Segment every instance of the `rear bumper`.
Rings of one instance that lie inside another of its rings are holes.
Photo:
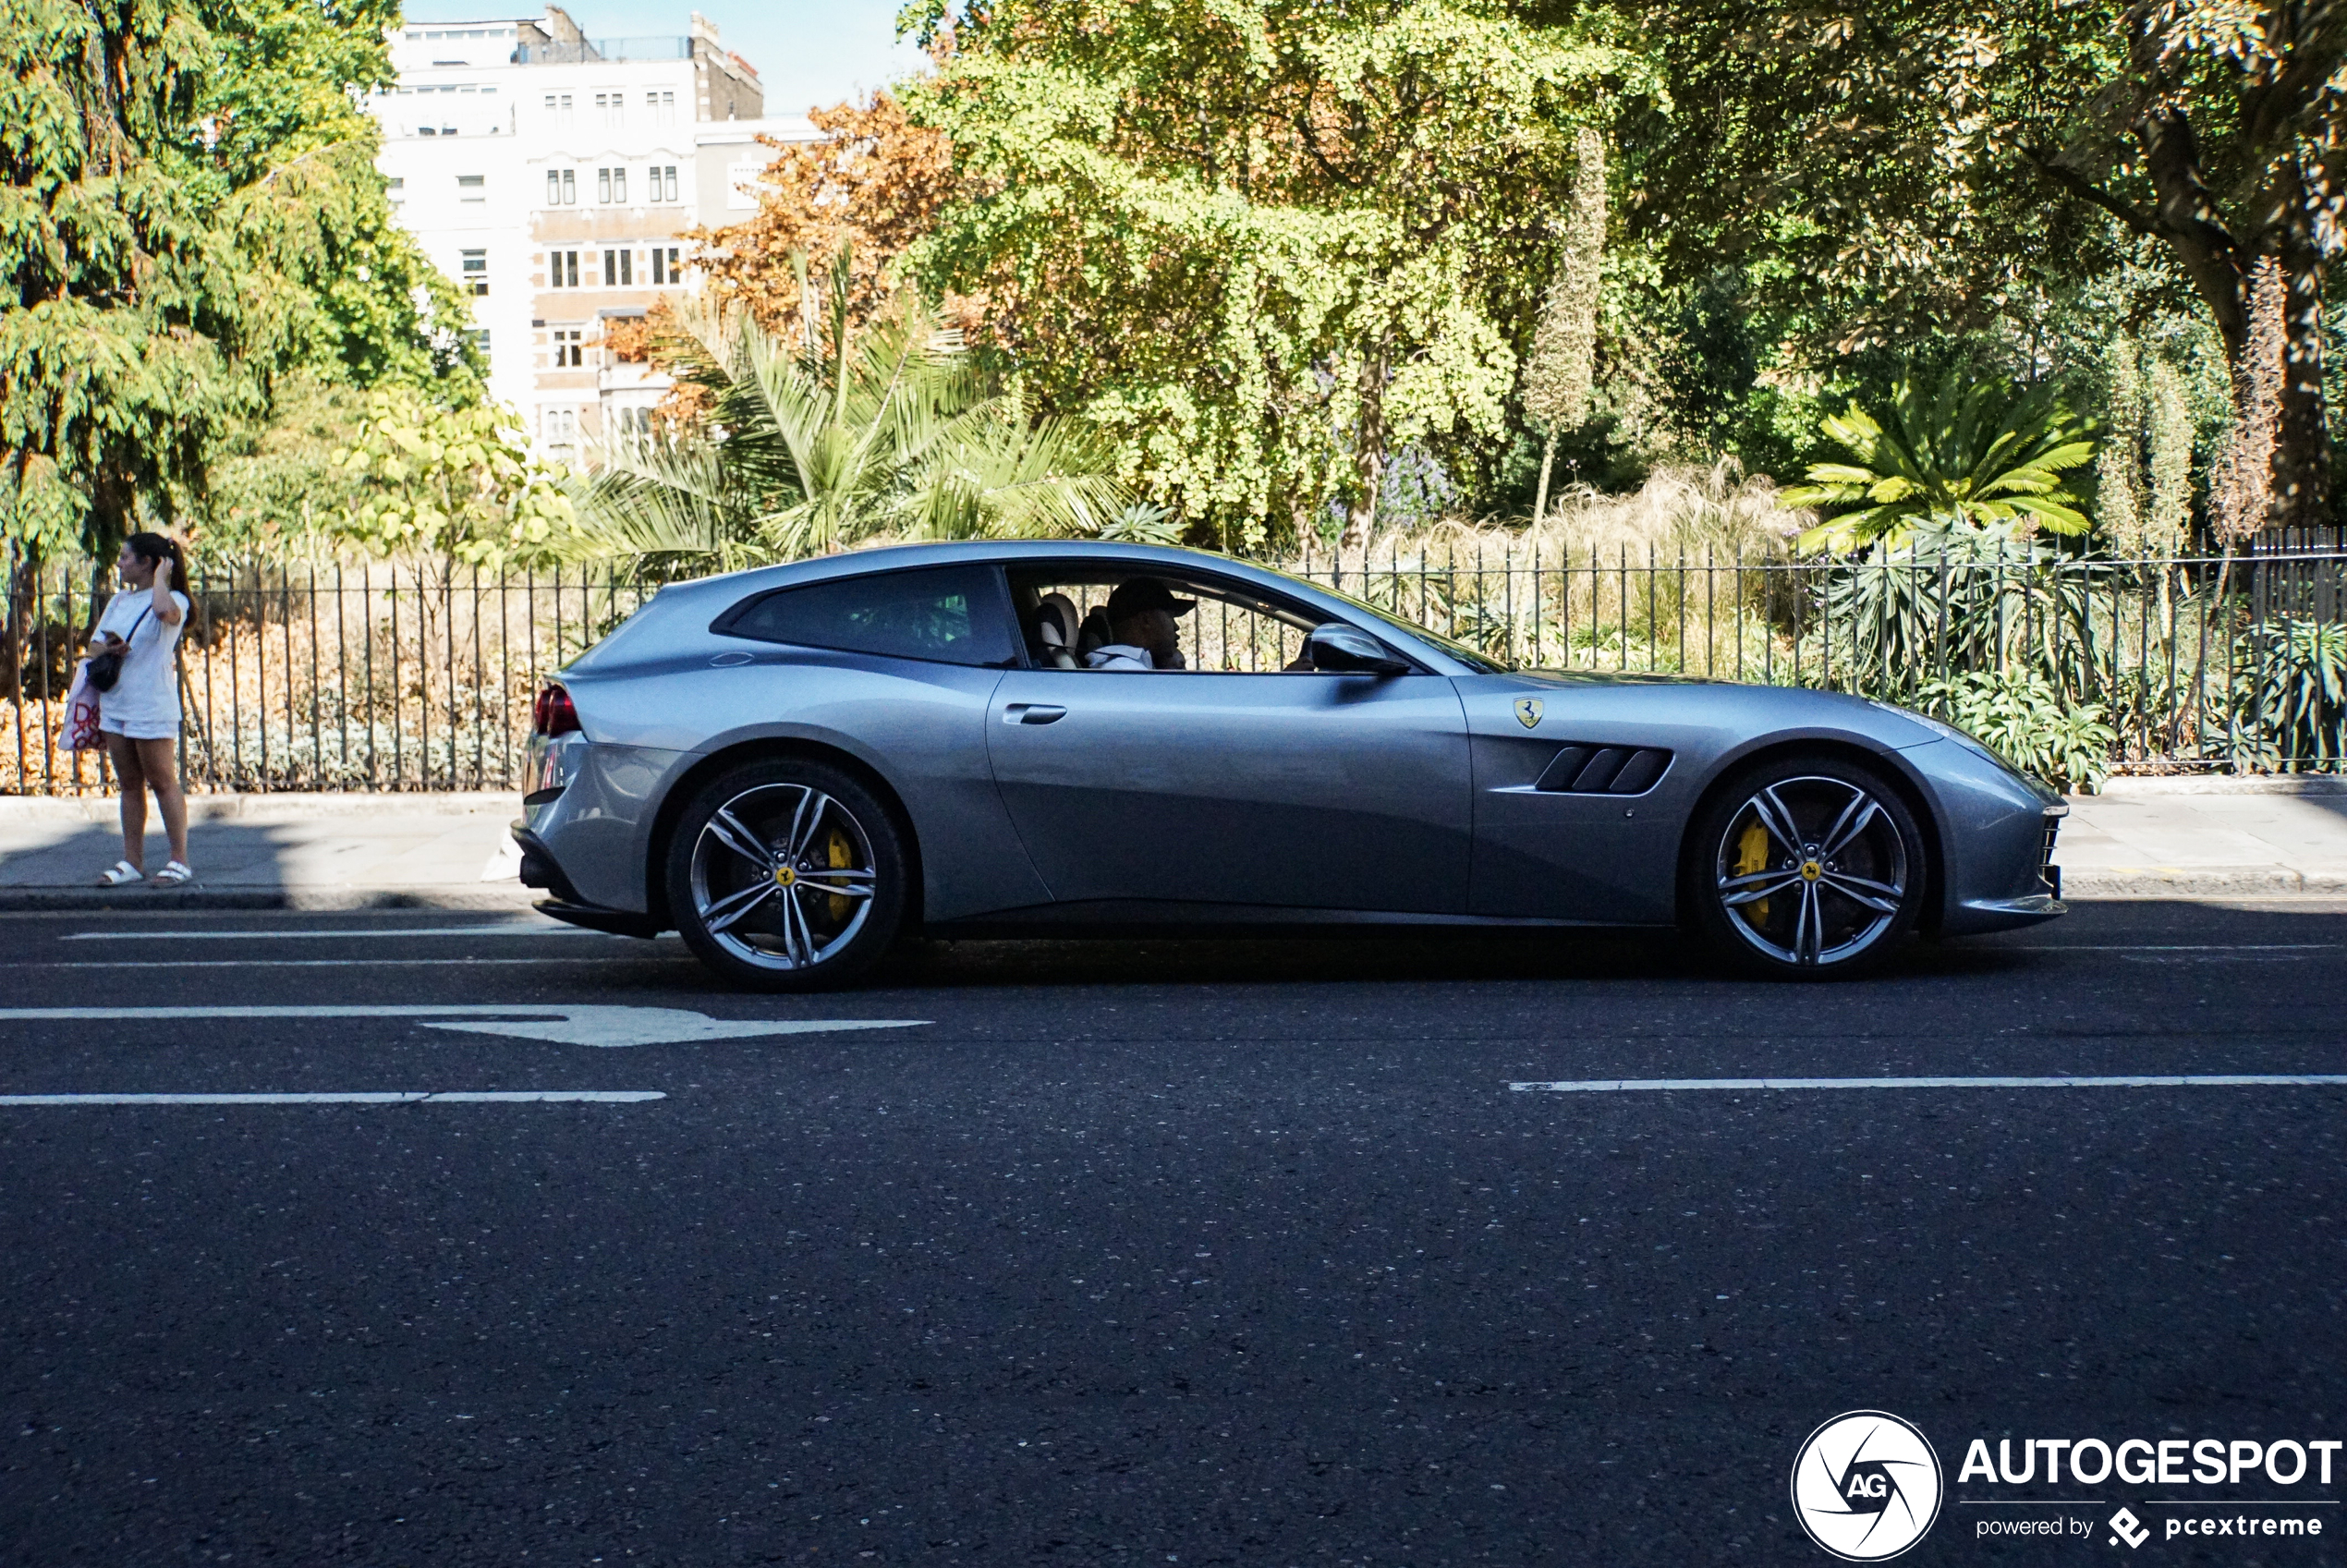
[[[540,912],[572,924],[614,934],[650,938],[662,933],[657,922],[645,914],[596,905],[585,900],[540,836],[517,822],[511,834],[523,852],[518,876],[524,886],[544,890],[554,895],[534,905]]]

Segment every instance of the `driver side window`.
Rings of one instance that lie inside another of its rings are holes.
[[[1305,639],[1319,620],[1309,610],[1237,584],[1170,573],[1071,565],[1012,571],[1012,590],[1030,659],[1039,668],[1110,669],[1269,674],[1309,670],[1303,655]],[[1160,598],[1135,584],[1160,584],[1174,608],[1111,618],[1112,601],[1122,610],[1133,602]]]

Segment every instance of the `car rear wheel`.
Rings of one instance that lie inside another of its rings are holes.
[[[771,991],[808,991],[841,986],[860,978],[887,949],[900,926],[906,903],[906,856],[894,820],[868,790],[846,773],[817,762],[774,761],[735,770],[704,787],[687,807],[671,844],[667,871],[669,905],[682,937],[705,965],[735,984]]]
[[[1838,757],[1789,758],[1745,774],[1716,797],[1696,820],[1687,891],[1698,921],[1718,954],[1748,973],[1799,978],[1842,978],[1881,963],[1912,932],[1920,916],[1927,865],[1925,844],[1909,808],[1886,781],[1871,770]]]

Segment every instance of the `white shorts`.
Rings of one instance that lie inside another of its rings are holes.
[[[120,720],[102,715],[99,727],[102,733],[137,740],[177,739],[181,726],[179,719],[141,721],[134,720]]]

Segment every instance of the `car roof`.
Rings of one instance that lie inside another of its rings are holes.
[[[1316,609],[1388,638],[1407,640],[1410,652],[1445,674],[1464,673],[1466,668],[1435,644],[1408,635],[1387,621],[1364,616],[1357,607],[1305,580],[1216,553],[1178,546],[1088,540],[1020,539],[942,541],[877,547],[745,570],[672,586],[660,596],[676,613],[714,614],[744,597],[786,587],[933,565],[1061,561],[1211,574],[1258,587],[1270,593],[1311,602]]]

